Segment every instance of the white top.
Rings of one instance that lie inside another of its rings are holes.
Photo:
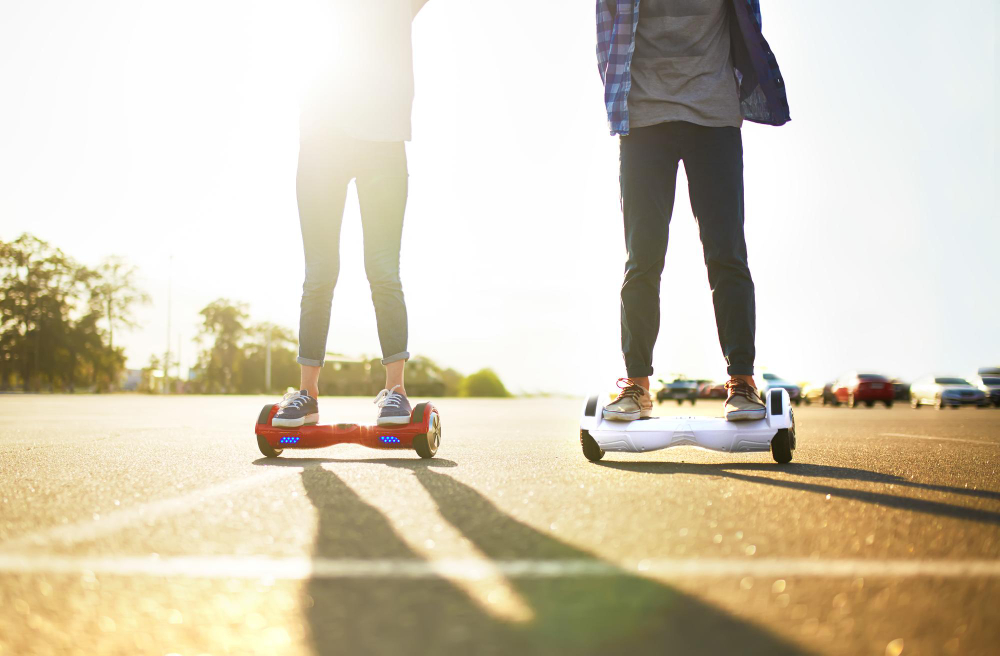
[[[413,12],[412,0],[323,0],[320,11],[307,13],[303,36],[316,42],[303,45],[307,60],[303,63],[309,71],[302,107],[302,122],[317,123],[336,128],[348,136],[362,140],[386,142],[405,141],[411,139],[411,115],[414,92],[411,31]]]

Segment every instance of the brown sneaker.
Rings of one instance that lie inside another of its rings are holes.
[[[653,401],[649,391],[628,378],[622,378],[618,380],[618,385],[621,390],[616,399],[603,409],[603,417],[608,420],[625,421],[631,421],[652,416]]]
[[[766,416],[766,407],[759,394],[758,390],[742,380],[733,377],[725,385],[728,395],[724,408],[725,418],[730,421],[760,420]]]

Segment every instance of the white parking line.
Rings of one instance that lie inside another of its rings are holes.
[[[108,514],[99,518],[70,524],[59,525],[31,533],[0,544],[0,553],[22,551],[29,548],[55,544],[65,546],[94,540],[139,523],[149,524],[157,519],[191,510],[213,498],[265,485],[273,480],[300,473],[303,468],[293,467],[272,468],[256,475],[229,481],[196,490],[180,496],[147,503]]]
[[[635,575],[661,580],[743,576],[770,577],[846,578],[854,577],[899,578],[928,576],[943,578],[1000,577],[1000,560],[957,560],[769,559],[651,559],[624,561],[618,564],[592,559],[538,560],[439,559],[431,560],[381,559],[374,560],[207,556],[177,557],[82,557],[55,555],[0,554],[0,574],[85,574],[216,579],[263,579],[286,580],[325,579],[442,579],[476,581],[499,574],[513,579],[541,579]]]
[[[355,465],[340,468],[337,477],[366,503],[377,509],[389,523],[396,535],[418,559],[409,561],[387,561],[403,563],[401,570],[406,571],[414,565],[430,569],[436,575],[449,581],[463,592],[486,613],[505,621],[522,623],[534,620],[534,613],[528,604],[487,556],[441,515],[439,508],[427,490],[410,471],[394,468],[376,477],[370,476],[370,468]],[[467,567],[458,567],[455,573],[449,563],[475,563],[476,576],[462,575]],[[322,561],[321,569],[331,567],[334,574],[343,570],[340,561]],[[359,568],[356,564],[348,567],[348,571]],[[406,504],[400,504],[399,499],[407,499]]]
[[[990,446],[998,446],[994,443],[980,440],[971,440],[967,439],[920,435],[897,433],[882,433],[881,436],[894,437],[903,437],[916,439],[935,440],[968,443]]]

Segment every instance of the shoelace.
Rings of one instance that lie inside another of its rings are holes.
[[[616,402],[626,398],[631,398],[637,402],[644,394],[644,389],[629,378],[621,378],[617,380],[617,385],[621,391],[615,401]]]
[[[400,387],[398,384],[391,389],[384,389],[379,393],[374,402],[377,407],[382,408],[387,406],[393,408],[399,408],[403,396],[394,391]]]
[[[287,408],[293,408],[298,409],[302,407],[309,399],[308,395],[302,395],[298,390],[285,395],[280,406]]]
[[[744,381],[742,380],[733,378],[726,382],[724,386],[727,391],[732,395],[740,395],[745,397],[750,400],[760,400],[757,390]]]

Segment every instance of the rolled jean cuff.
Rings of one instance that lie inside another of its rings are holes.
[[[307,366],[322,367],[325,362],[322,360],[317,360],[305,358],[299,355],[296,360],[301,365]]]
[[[732,364],[727,367],[727,372],[730,376],[739,375],[754,376],[754,369],[753,365],[746,365]]]
[[[629,378],[643,378],[648,377],[653,375],[653,369],[650,365],[646,367],[626,368],[626,373]]]
[[[411,357],[409,351],[405,351],[382,359],[380,364],[385,365],[402,360],[407,360]]]

